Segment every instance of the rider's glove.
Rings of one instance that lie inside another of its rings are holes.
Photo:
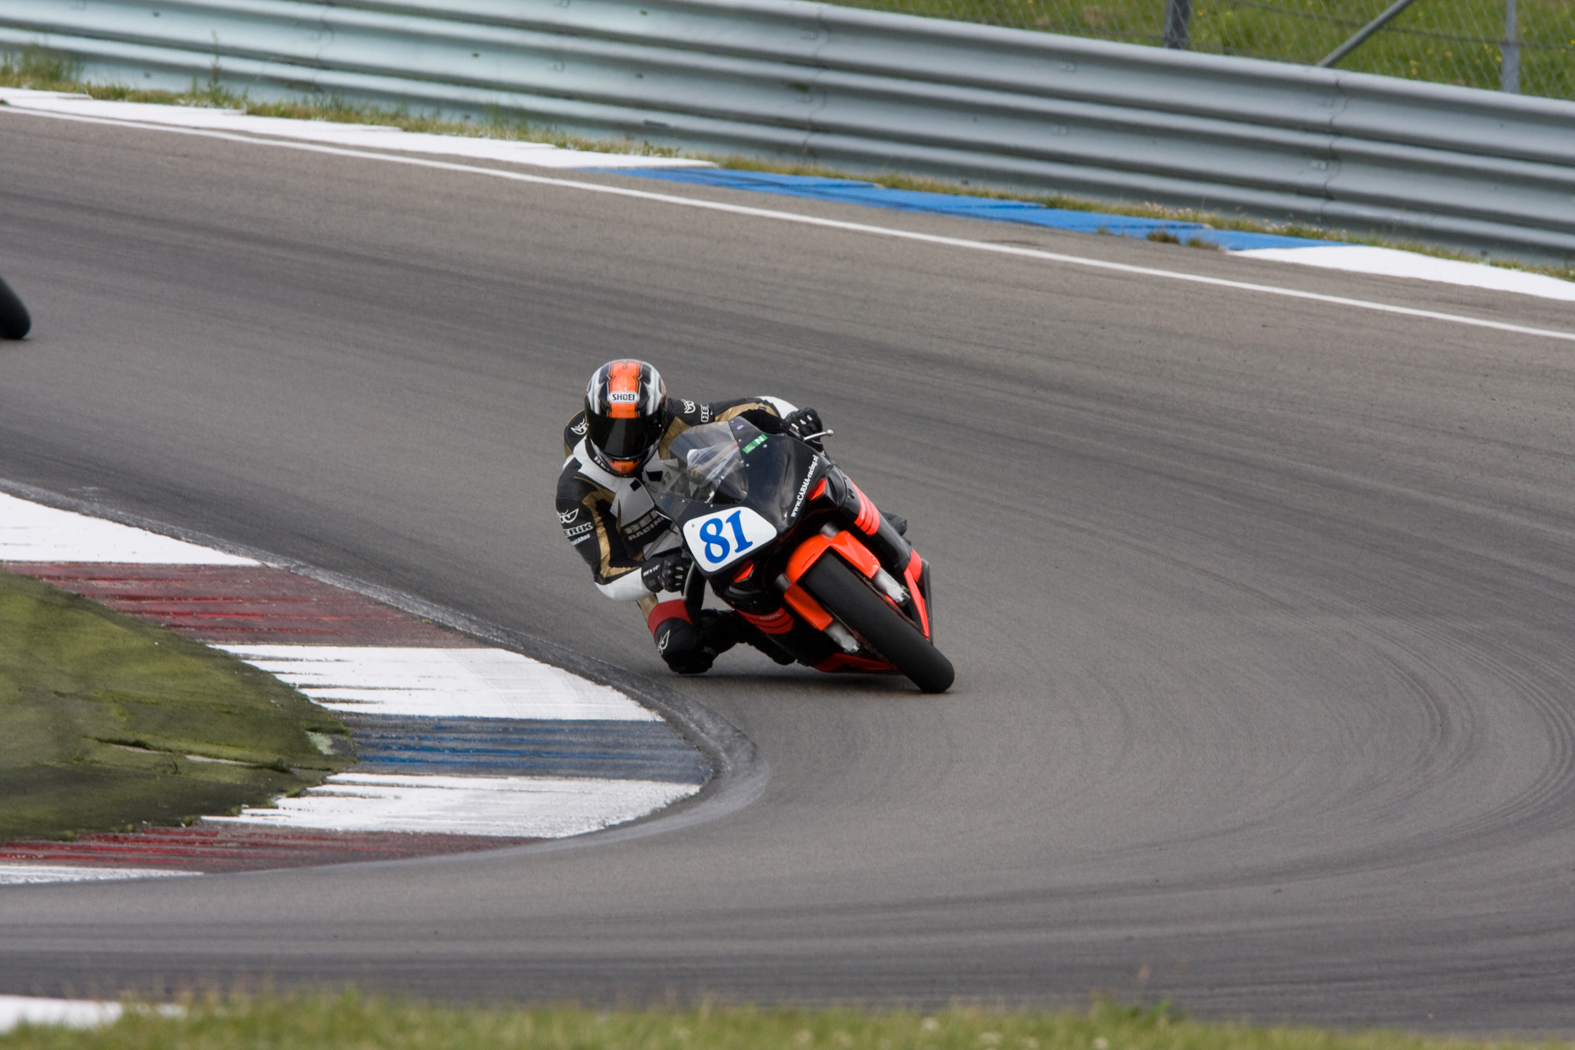
[[[824,435],[825,429],[818,413],[814,408],[801,408],[783,418],[783,425],[787,432],[811,445],[818,450],[823,450],[820,437],[811,435]]]
[[[641,580],[648,590],[654,593],[683,590],[693,563],[684,551],[675,551],[649,559],[641,570]]]

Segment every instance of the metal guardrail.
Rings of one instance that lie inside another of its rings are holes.
[[[804,159],[854,170],[924,173],[1013,188],[1243,212],[1265,218],[1416,235],[1426,239],[1560,261],[1575,259],[1575,103],[1283,64],[1143,47],[787,0],[358,0],[329,4],[284,0],[7,0],[0,10],[0,48],[42,44],[78,56],[92,78],[180,89],[213,76],[256,97],[312,92],[482,116],[499,109],[562,127],[706,150]]]

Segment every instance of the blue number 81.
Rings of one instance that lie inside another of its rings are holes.
[[[731,551],[730,543],[723,534],[724,521],[720,518],[713,518],[704,522],[699,530],[699,536],[704,542],[706,560],[713,563],[719,563],[726,559]],[[714,548],[720,548],[719,553]]]

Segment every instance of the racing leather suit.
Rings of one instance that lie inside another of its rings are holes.
[[[692,571],[686,589],[653,592],[646,587],[641,571],[648,559],[684,548],[680,534],[656,507],[645,486],[660,473],[643,468],[638,475],[620,476],[604,468],[584,437],[587,430],[583,410],[575,415],[564,431],[565,460],[557,486],[556,505],[563,533],[591,568],[597,588],[610,599],[638,602],[662,659],[677,673],[697,673],[708,670],[714,657],[740,640],[763,643],[736,613],[702,611],[704,578]],[[743,416],[765,429],[777,431],[780,419],[794,412],[794,406],[778,398],[762,397],[703,403],[668,397],[666,404],[672,421],[658,443],[654,458],[664,456],[671,441],[689,427]]]

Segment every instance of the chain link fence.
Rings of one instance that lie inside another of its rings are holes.
[[[1049,32],[1311,65],[1324,64],[1343,69],[1479,88],[1575,100],[1575,0],[1190,0],[832,0],[851,6]]]

